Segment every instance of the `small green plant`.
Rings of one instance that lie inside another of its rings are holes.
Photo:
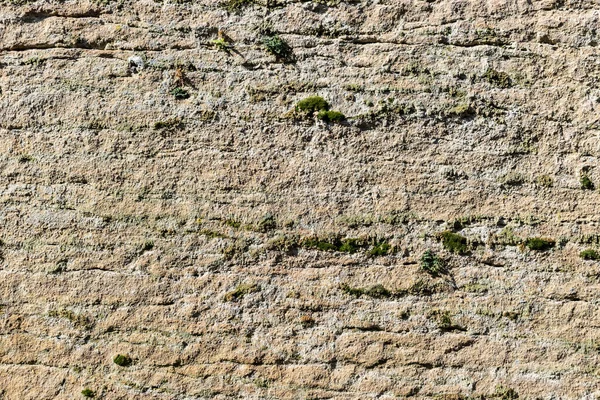
[[[88,398],[92,398],[95,397],[95,392],[88,388],[84,388],[81,393],[84,397]]]
[[[317,115],[317,118],[325,122],[331,123],[336,122],[341,122],[345,120],[346,118],[343,113],[336,111],[320,110]]]
[[[440,234],[441,241],[444,248],[449,251],[458,254],[464,254],[468,251],[468,247],[467,240],[464,236],[455,233],[451,231],[445,231]]]
[[[176,100],[181,100],[188,99],[190,96],[189,92],[184,88],[180,87],[175,87],[175,88],[171,90],[170,94],[174,96]]]
[[[225,295],[224,300],[228,302],[232,301],[236,301],[242,299],[246,295],[252,293],[260,291],[260,287],[256,284],[239,284],[234,290],[230,292]]]
[[[365,290],[361,288],[355,288],[351,287],[347,284],[340,284],[340,289],[344,292],[352,296],[359,297],[365,293]]]
[[[580,252],[580,257],[585,260],[600,260],[600,253],[597,251],[593,249],[587,249]]]
[[[319,96],[312,96],[298,102],[295,107],[296,111],[302,112],[307,114],[311,116],[320,111],[325,111],[329,110],[330,106],[326,100]]]
[[[287,60],[291,59],[292,54],[292,50],[290,46],[282,39],[277,35],[272,35],[270,36],[265,36],[263,39],[263,43],[268,52],[274,55],[278,59],[283,60]]]
[[[384,256],[390,253],[392,249],[392,247],[389,243],[385,242],[381,242],[381,243],[375,245],[368,253],[370,256],[376,257],[380,256]]]
[[[531,250],[538,251],[545,251],[550,249],[554,247],[556,243],[555,240],[547,238],[532,237],[525,240],[525,246]]]
[[[308,237],[298,241],[298,245],[303,248],[316,249],[323,251],[336,251],[353,254],[357,252],[361,249],[367,248],[373,245],[378,248],[372,255],[376,255],[377,251],[382,253],[390,250],[388,243],[380,242],[379,243],[373,238],[343,238],[337,235],[329,235],[331,236],[319,237]]]
[[[219,51],[229,52],[232,46],[225,39],[221,37],[218,38],[213,40],[210,43]]]
[[[114,357],[113,362],[118,365],[122,367],[127,367],[131,365],[132,363],[132,359],[127,355],[126,355],[119,354]]]
[[[595,186],[591,179],[589,177],[586,173],[582,173],[580,177],[580,180],[581,188],[585,190],[594,190]]]
[[[352,254],[357,252],[361,245],[357,239],[355,239],[349,238],[351,239],[347,239],[343,240],[337,250],[341,252],[350,253]]]
[[[300,243],[302,247],[313,249],[317,249],[323,251],[334,251],[339,247],[335,244],[327,240],[316,238],[307,238]]]
[[[447,274],[448,272],[445,261],[430,250],[426,250],[422,256],[420,262],[420,266],[421,270],[425,272],[434,277]]]

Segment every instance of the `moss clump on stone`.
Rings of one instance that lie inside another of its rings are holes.
[[[360,247],[362,247],[362,245],[357,239],[349,238],[351,239],[346,239],[342,241],[337,250],[341,252],[349,253],[353,253],[357,252]]]
[[[95,397],[95,392],[88,388],[84,388],[81,393],[84,397],[88,398],[92,398]]]
[[[580,180],[581,188],[585,190],[594,190],[595,186],[594,184],[587,174],[583,174],[580,176]]]
[[[550,249],[554,247],[556,243],[553,239],[533,237],[534,238],[527,238],[525,242],[525,246],[531,250],[538,251],[545,251]]]
[[[443,231],[440,235],[443,247],[447,250],[454,253],[459,254],[465,254],[468,249],[467,239],[463,236],[450,231]]]
[[[388,243],[386,242],[382,242],[377,244],[367,253],[371,256],[376,257],[380,256],[384,256],[388,254],[392,251],[392,246]]]
[[[127,367],[131,365],[132,363],[132,359],[127,355],[126,355],[119,354],[114,357],[113,362],[118,365],[122,367]]]
[[[316,238],[308,238],[301,241],[301,246],[306,248],[313,249],[317,249],[323,251],[333,251],[337,250],[337,245],[327,240]]]
[[[364,249],[366,254],[372,257],[384,256],[390,254],[393,250],[392,246],[384,240],[373,238],[343,238],[334,235],[330,236],[320,237],[316,236],[304,238],[295,242],[298,247],[309,249],[315,249],[323,251],[335,251],[345,253],[353,254]]]
[[[305,113],[311,116],[321,111],[325,111],[329,110],[330,106],[326,100],[319,96],[312,96],[298,102],[295,107],[296,111],[300,112]]]
[[[317,118],[325,122],[330,122],[328,123],[337,122],[341,122],[345,120],[345,117],[343,113],[336,111],[332,111],[322,110],[317,114]]]
[[[600,260],[600,253],[597,251],[593,249],[587,249],[580,252],[580,257],[585,260]]]

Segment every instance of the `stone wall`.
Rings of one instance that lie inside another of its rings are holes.
[[[440,0],[268,1],[14,1],[0,2],[0,399],[75,399],[90,396],[107,399],[503,399],[593,399],[600,394],[599,265],[592,250],[600,245],[599,212],[600,55],[598,47],[599,1],[571,0],[497,1]],[[296,107],[298,101],[320,95],[344,120],[331,122]]]

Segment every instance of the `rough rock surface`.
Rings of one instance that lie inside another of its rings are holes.
[[[600,102],[599,2],[588,0],[384,0],[324,1],[272,0],[255,5],[239,1],[15,1],[0,2],[0,399],[77,399],[85,395],[108,399],[387,399],[406,398],[593,399],[600,395],[600,264],[578,254],[599,243],[599,166]],[[319,94],[347,120],[329,123],[295,110],[298,101]],[[264,38],[280,38],[279,58],[268,51]],[[132,359],[129,366],[114,363],[118,353]],[[441,232],[459,233],[445,244]],[[423,263],[424,252],[440,263]],[[535,237],[552,239],[535,246]]]

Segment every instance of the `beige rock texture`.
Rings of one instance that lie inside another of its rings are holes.
[[[322,399],[595,399],[600,397],[600,261],[581,258],[580,252],[600,247],[600,141],[600,2],[589,0],[347,0],[50,1],[0,0],[0,399]],[[297,102],[319,95],[346,118],[330,123],[295,108]],[[119,353],[131,359],[119,366],[113,361]]]

